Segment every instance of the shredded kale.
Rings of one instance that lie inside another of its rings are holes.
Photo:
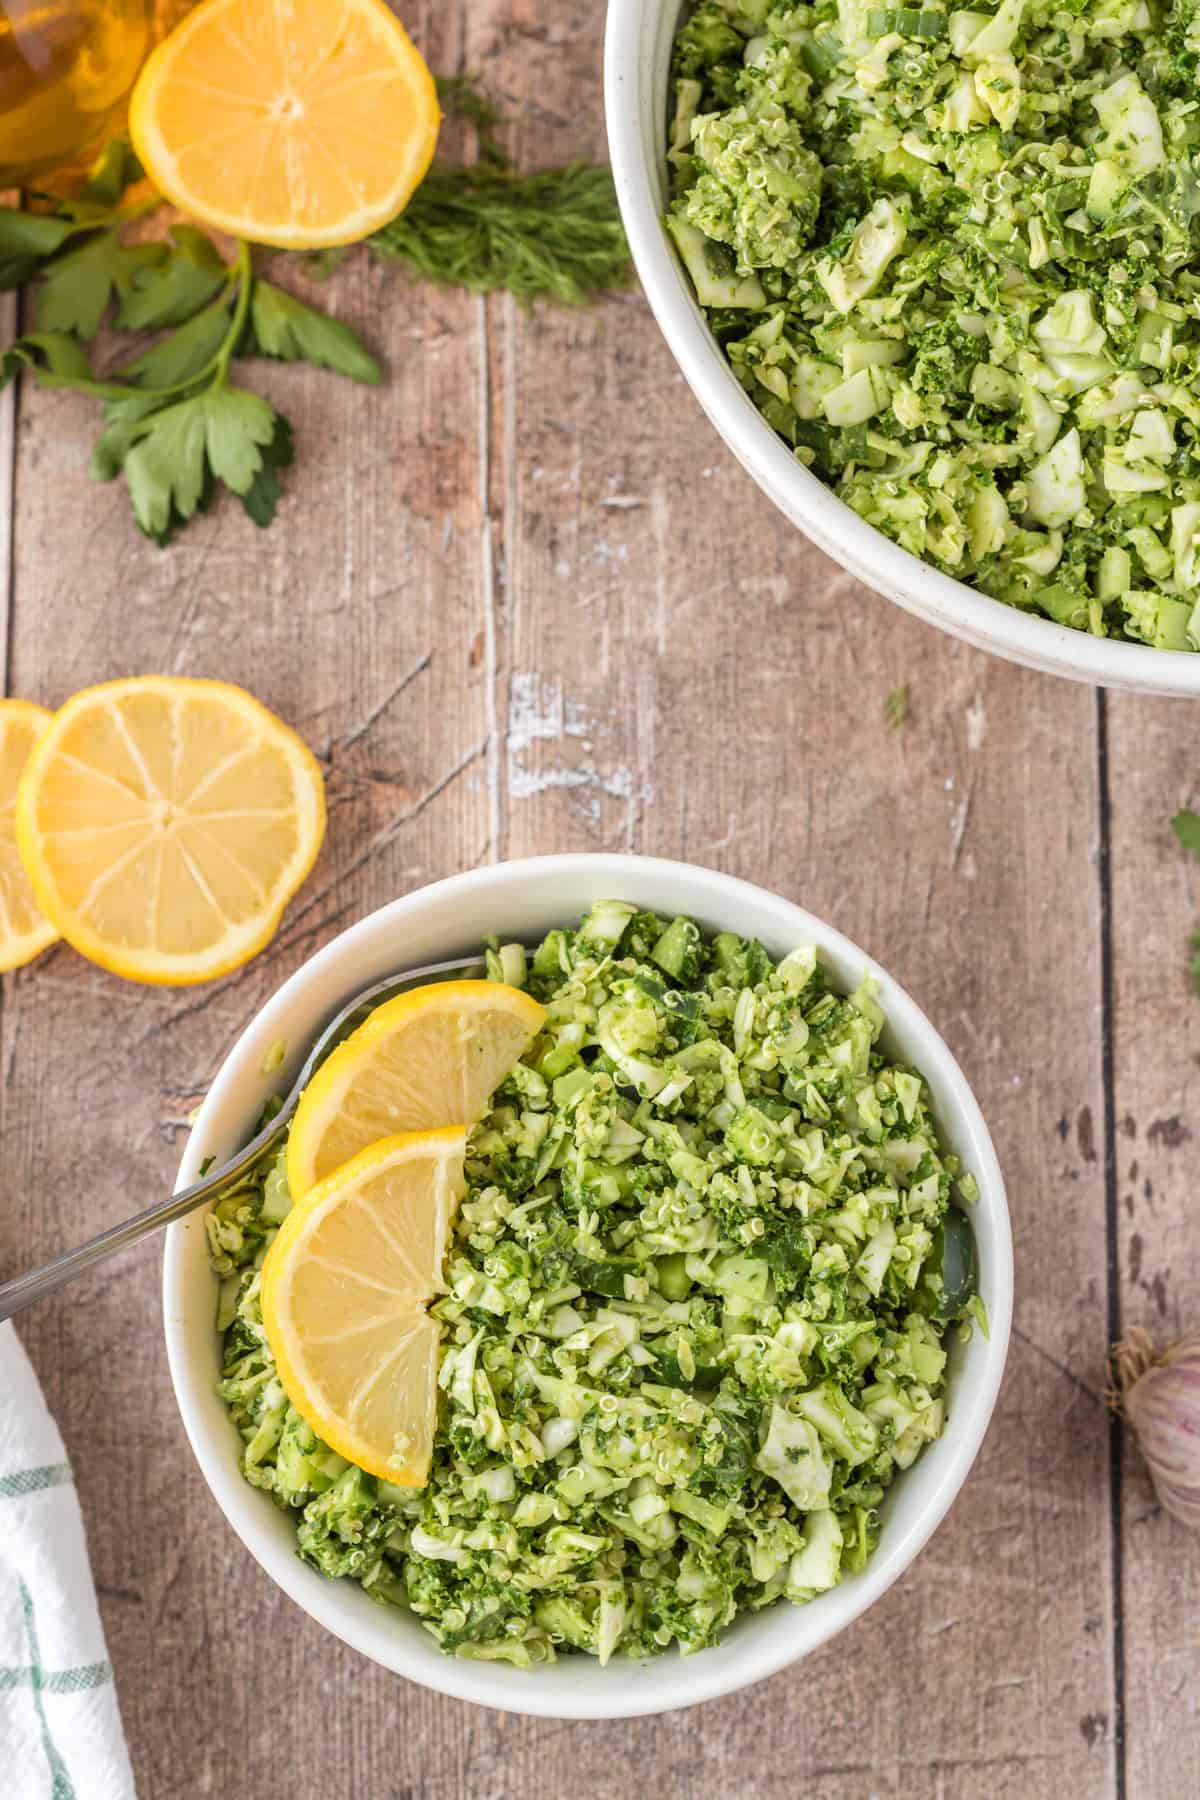
[[[978,8],[872,6],[865,0],[795,6],[787,0],[697,0],[675,42],[669,230],[734,373],[793,452],[863,517],[911,552],[1002,601],[1086,631],[1188,652],[1200,646],[1200,119],[1196,107],[1200,36],[1198,0],[1171,0],[1163,12],[1137,0],[1008,0]]]
[[[573,929],[553,931],[529,959],[497,943],[488,960],[494,975],[522,970],[547,1009],[546,1024],[472,1133],[441,1296],[430,1309],[443,1328],[433,1468],[424,1489],[392,1488],[333,1454],[289,1404],[263,1329],[259,1292],[262,1258],[289,1205],[285,1157],[274,1154],[221,1199],[207,1220],[224,1330],[222,1392],[242,1439],[242,1473],[295,1517],[299,1555],[325,1575],[355,1579],[378,1600],[410,1608],[447,1653],[533,1665],[566,1653],[650,1655],[677,1643],[687,1653],[712,1643],[738,1611],[813,1599],[863,1564],[878,1538],[882,1495],[944,1427],[945,1331],[972,1312],[974,1240],[950,1193],[975,1191],[940,1145],[924,1081],[877,1050],[883,1017],[867,982],[850,997],[833,990],[811,946],[776,962],[759,942],[602,901]]]

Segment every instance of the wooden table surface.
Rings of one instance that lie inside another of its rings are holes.
[[[57,948],[0,987],[4,1178],[0,1277],[41,1259],[168,1190],[192,1110],[237,1034],[280,981],[341,928],[396,895],[449,873],[532,852],[616,848],[690,859],[770,885],[827,918],[896,974],[939,1025],[977,1090],[1007,1174],[1017,1253],[1016,1326],[1000,1407],[954,1512],[912,1569],[866,1617],[793,1671],[699,1711],[618,1724],[567,1724],[491,1714],[408,1686],[326,1637],[271,1585],[225,1526],[190,1457],[167,1379],[158,1314],[158,1248],[123,1260],[26,1316],[21,1327],[72,1455],[142,1800],[551,1799],[646,1791],[684,1800],[747,1796],[1184,1800],[1200,1792],[1200,1542],[1157,1508],[1136,1451],[1112,1426],[1103,1401],[1106,1345],[1136,1323],[1166,1337],[1200,1316],[1194,1206],[1200,1005],[1187,976],[1187,936],[1200,912],[1200,868],[1171,839],[1169,815],[1200,798],[1200,731],[1195,707],[1102,694],[990,660],[903,616],[805,544],[738,470],[691,399],[639,296],[568,316],[424,289],[353,258],[325,295],[386,357],[390,378],[377,392],[281,367],[262,376],[296,425],[299,455],[279,522],[262,534],[225,502],[164,553],[136,535],[123,491],[86,481],[90,406],[25,390],[5,417],[7,692],[55,704],[78,686],[130,671],[163,670],[242,681],[297,726],[325,762],[330,805],[327,846],[271,949],[238,974],[201,990],[139,990]],[[436,69],[475,69],[518,121],[512,146],[527,163],[602,150],[599,7],[584,0],[432,3],[401,9]],[[883,700],[902,681],[911,689],[911,723],[889,730]]]

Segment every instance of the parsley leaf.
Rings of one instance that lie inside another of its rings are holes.
[[[58,250],[75,228],[71,220],[54,216],[29,214],[10,207],[1,207],[0,212],[0,289],[7,290],[20,286],[37,274],[44,260]]]
[[[186,521],[196,510],[204,490],[206,426],[202,397],[177,403],[151,414],[137,440],[125,455],[123,467],[136,519],[145,534],[163,544],[176,521]]]
[[[224,296],[202,310],[172,334],[160,340],[120,371],[121,378],[147,389],[164,389],[184,384],[196,379],[215,356],[228,335],[230,319],[228,297]]]
[[[251,305],[251,336],[248,347],[255,348],[270,357],[289,361],[300,360],[327,368],[361,382],[376,385],[382,380],[382,369],[350,327],[309,306],[275,286],[260,279],[255,282]]]
[[[41,385],[48,387],[81,386],[89,388],[93,386],[91,370],[86,353],[76,338],[67,333],[47,332],[30,334],[13,342],[0,356],[0,390],[24,368],[34,371]]]
[[[276,413],[274,433],[270,441],[260,446],[262,464],[250,485],[240,496],[244,509],[253,521],[262,528],[268,526],[274,518],[282,491],[278,471],[292,463],[294,451],[293,433],[290,423],[282,414]]]
[[[110,481],[121,473],[127,455],[138,438],[140,422],[164,403],[159,395],[131,393],[108,401],[103,408],[107,426],[94,445],[88,471],[93,480]]]
[[[262,466],[261,447],[271,443],[275,434],[275,414],[268,402],[247,390],[219,387],[204,394],[200,399],[205,418],[207,454],[214,474],[236,493],[243,494],[249,489]]]
[[[229,270],[209,238],[194,227],[180,222],[172,228],[172,249],[134,274],[132,284],[125,293],[115,323],[119,330],[136,331],[183,325],[228,282]]]
[[[120,242],[119,223],[88,235],[78,247],[62,252],[45,266],[35,305],[37,330],[71,332],[86,341],[94,337],[114,296],[124,296],[133,286],[135,279],[162,263],[167,252],[162,244],[154,243],[126,246]]]
[[[126,430],[131,441],[122,463],[137,523],[145,534],[163,546],[174,530],[207,505],[213,480],[219,480],[244,499],[255,522],[270,522],[279,493],[275,470],[290,458],[290,427],[281,434],[279,418],[267,402],[246,390],[220,386],[151,413]],[[270,473],[262,480],[265,456]]]

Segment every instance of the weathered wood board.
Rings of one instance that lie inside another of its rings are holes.
[[[404,1685],[331,1641],[278,1594],[228,1532],[193,1467],[169,1391],[157,1322],[157,1257],[131,1257],[29,1315],[22,1326],[75,1463],[135,1767],[148,1800],[235,1794],[294,1800],[598,1797],[643,1787],[676,1797],[1172,1800],[1200,1791],[1200,1553],[1155,1507],[1131,1444],[1118,1455],[1102,1396],[1110,1328],[1142,1322],[1166,1334],[1197,1317],[1191,1202],[1200,1003],[1188,990],[1186,936],[1200,910],[1200,879],[1166,831],[1174,807],[1200,798],[1191,710],[1109,698],[1014,669],[953,644],[868,594],[796,536],[729,459],[686,390],[641,301],[633,294],[581,315],[523,314],[506,302],[415,289],[355,258],[325,292],[387,357],[389,382],[375,393],[284,369],[265,377],[296,425],[300,456],[279,522],[264,535],[224,504],[162,554],[133,532],[122,492],[85,481],[89,409],[68,397],[22,392],[11,437],[0,411],[0,495],[12,485],[7,690],[54,703],[83,682],[155,668],[244,681],[299,728],[327,762],[331,825],[324,855],[269,953],[214,988],[177,993],[127,988],[60,949],[0,985],[1,1275],[42,1257],[166,1190],[188,1116],[236,1033],[279,982],[336,930],[398,892],[483,861],[557,849],[620,848],[687,858],[770,884],[833,921],[899,977],[938,1023],[978,1090],[1008,1178],[1017,1249],[1017,1328],[995,1425],[958,1505],[913,1569],[871,1614],[799,1668],[702,1711],[628,1723],[576,1725],[490,1715]],[[548,13],[530,0],[492,0],[474,9],[406,10],[435,67],[472,67],[520,121],[513,143],[528,162],[602,149],[598,11],[575,0]],[[889,729],[884,697],[901,682],[911,688],[911,722]]]

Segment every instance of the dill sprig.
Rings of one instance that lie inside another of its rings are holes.
[[[541,299],[578,306],[600,294],[626,287],[632,279],[632,267],[608,167],[582,162],[524,173],[515,170],[495,135],[501,115],[465,76],[439,79],[439,94],[446,109],[465,119],[476,131],[480,159],[467,167],[436,164],[414,194],[404,212],[367,240],[375,253],[403,263],[419,278],[480,293],[506,289],[526,307]]]

